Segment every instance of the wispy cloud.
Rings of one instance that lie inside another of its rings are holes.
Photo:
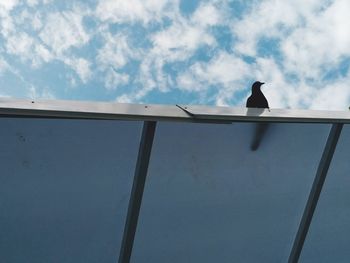
[[[108,32],[103,35],[103,39],[104,43],[102,47],[98,50],[97,61],[100,67],[104,68],[108,68],[112,67],[118,69],[119,69],[125,66],[129,60],[129,59],[138,57],[138,53],[139,53],[136,49],[131,47],[126,35],[122,33],[113,35]]]
[[[167,10],[171,11],[171,8],[178,6],[178,1],[158,0],[130,0],[126,1],[122,0],[101,0],[98,4],[96,10],[96,14],[102,21],[106,21],[114,23],[132,23],[141,22],[146,24],[152,21],[160,21],[164,15]]]
[[[75,47],[81,47],[89,41],[89,35],[85,31],[82,24],[83,15],[79,13],[80,9],[75,11],[68,11],[52,13],[47,16],[43,30],[39,34],[40,39],[57,55],[61,55],[70,48]]]
[[[8,11],[12,9],[17,5],[19,1],[17,0],[9,0],[5,1],[1,1],[0,4],[0,8],[4,10]]]
[[[118,88],[118,86],[128,84],[130,77],[128,74],[123,73],[119,73],[112,69],[108,69],[105,78],[105,87],[110,90],[112,90]]]

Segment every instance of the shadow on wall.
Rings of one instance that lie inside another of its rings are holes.
[[[270,127],[270,123],[260,122],[262,123],[256,123],[254,127],[254,133],[253,138],[251,143],[250,148],[252,151],[256,151],[259,147],[266,132],[269,128]],[[246,116],[253,116],[251,115],[257,116],[261,115],[265,110],[266,109],[254,108],[249,108],[248,107]]]

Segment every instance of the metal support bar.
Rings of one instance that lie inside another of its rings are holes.
[[[294,242],[289,258],[288,263],[294,263],[298,262],[312,219],[314,212],[316,208],[323,185],[331,162],[337,145],[338,140],[340,136],[343,124],[333,124],[324,149],[318,168],[308,199]]]
[[[137,224],[142,200],[145,183],[153,142],[156,126],[156,121],[145,121],[143,126],[142,135],[139,148],[138,157],[135,169],[134,179],[132,188],[124,231],[120,252],[119,259],[119,263],[127,263],[130,261]]]

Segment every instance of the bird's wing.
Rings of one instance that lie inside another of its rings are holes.
[[[251,100],[252,100],[251,96],[249,97],[248,98],[246,103],[246,107],[251,107],[252,105],[251,104]]]

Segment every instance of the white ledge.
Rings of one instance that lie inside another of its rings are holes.
[[[227,123],[237,121],[243,121],[248,122],[252,121],[267,122],[295,122],[330,123],[350,123],[350,111],[330,111],[285,109],[259,109],[231,107],[198,106],[190,105],[179,105],[134,104],[103,102],[69,101],[55,100],[25,100],[4,98],[0,98],[0,115],[3,117],[29,117],[64,118],[103,119],[140,120],[171,121],[196,122],[204,122]]]

